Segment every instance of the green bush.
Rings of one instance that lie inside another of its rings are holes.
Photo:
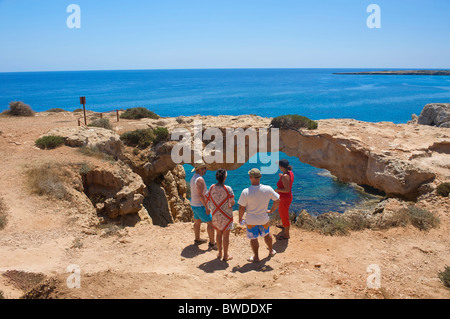
[[[285,129],[295,129],[306,128],[310,130],[317,129],[318,125],[318,123],[306,117],[298,115],[284,115],[272,119],[271,123],[272,127],[276,128]]]
[[[137,119],[146,118],[157,119],[161,118],[158,115],[151,111],[143,107],[135,107],[137,108],[132,108],[128,109],[123,113],[120,116],[120,118],[125,119]]]
[[[35,145],[40,148],[43,149],[53,149],[63,144],[64,144],[65,140],[64,137],[60,136],[48,135],[50,136],[45,136],[35,141]]]
[[[166,141],[169,139],[169,132],[167,128],[163,127],[158,127],[154,129],[153,132],[155,136],[154,144],[158,144],[159,142]]]
[[[445,269],[442,273],[441,271],[438,276],[441,281],[444,285],[445,287],[450,288],[450,267],[448,266],[447,265]]]
[[[441,184],[437,187],[436,191],[438,195],[444,197],[448,197],[450,193],[450,182],[446,182]]]
[[[125,144],[129,146],[138,147],[142,149],[147,147],[151,145],[155,145],[161,142],[169,140],[169,132],[167,128],[163,127],[158,127],[154,129],[140,129],[133,131],[124,133],[119,137]]]
[[[155,134],[154,134],[152,129],[139,129],[134,131],[123,133],[120,137],[120,138],[126,145],[131,146],[142,148],[145,148],[149,146],[154,142],[155,138]]]
[[[98,127],[107,129],[111,130],[112,128],[111,124],[109,120],[110,119],[102,118],[100,119],[98,119],[87,125],[90,127]]]
[[[4,114],[14,116],[34,116],[35,114],[36,113],[32,110],[30,106],[22,102],[18,101],[14,101],[9,104],[10,109],[4,112]]]

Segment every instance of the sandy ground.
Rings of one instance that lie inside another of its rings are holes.
[[[450,298],[450,291],[438,280],[438,273],[450,264],[449,212],[440,211],[441,227],[426,232],[410,227],[377,231],[367,230],[334,237],[293,229],[290,240],[274,241],[274,247],[278,253],[272,258],[266,258],[268,252],[261,240],[260,252],[263,259],[256,263],[247,262],[251,250],[244,232],[231,234],[230,252],[235,257],[227,263],[217,259],[216,252],[207,249],[207,244],[196,246],[193,242],[193,223],[177,223],[164,228],[143,221],[106,237],[100,230],[88,236],[72,220],[74,208],[65,203],[30,194],[26,188],[24,172],[27,167],[51,161],[66,162],[95,161],[66,146],[50,151],[37,150],[34,146],[34,140],[56,126],[76,126],[75,116],[71,114],[12,119],[0,117],[0,161],[2,165],[0,172],[0,195],[8,208],[8,224],[0,233],[0,288],[6,298],[18,298],[25,293],[13,285],[3,274],[10,269],[44,274],[59,279],[55,297],[62,298],[259,298],[267,299],[283,298]],[[67,266],[77,264],[81,270],[81,288],[67,288],[66,279],[72,274],[67,272]],[[372,289],[367,286],[367,279],[374,271],[367,272],[369,265],[378,265],[381,289]],[[276,234],[279,230],[272,227],[272,233]],[[203,228],[202,237],[207,238]]]

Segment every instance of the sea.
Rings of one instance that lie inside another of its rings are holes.
[[[412,114],[419,114],[427,103],[445,103],[450,101],[450,76],[386,75],[343,75],[334,73],[376,71],[381,69],[193,69],[177,70],[143,70],[40,72],[0,73],[0,112],[7,109],[10,101],[22,101],[30,105],[34,111],[40,112],[53,108],[60,108],[70,111],[80,108],[79,97],[85,96],[88,110],[103,112],[134,107],[145,107],[163,117],[202,115],[232,115],[255,114],[265,117],[272,117],[288,114],[299,114],[314,120],[333,118],[349,118],[371,122],[389,121],[398,124],[405,123],[411,119]],[[334,211],[342,212],[376,197],[351,184],[341,183],[327,171],[300,162],[298,158],[279,153],[279,157],[288,159],[293,168],[295,179],[293,190],[294,200],[290,210],[298,212],[304,209],[313,214]],[[254,167],[262,167],[261,162],[253,163],[248,162],[237,170],[229,171],[226,183],[232,187],[237,199],[244,188],[249,186],[248,171]],[[262,183],[276,187],[279,174],[263,175]],[[205,179],[208,186],[216,182],[214,172],[207,172]],[[192,176],[191,165],[185,164],[187,182]]]

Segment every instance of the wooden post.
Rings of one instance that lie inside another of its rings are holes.
[[[86,97],[80,97],[80,104],[84,105],[83,106],[84,118],[85,125],[87,125],[86,109],[85,108],[86,101]]]
[[[117,120],[118,123],[119,121],[119,110],[116,110]]]

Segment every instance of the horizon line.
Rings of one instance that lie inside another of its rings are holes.
[[[0,71],[0,74],[13,73],[39,73],[62,72],[99,72],[106,71],[104,72],[113,71],[161,71],[204,70],[301,70],[324,69],[338,69],[377,70],[406,70],[423,70],[430,71],[437,70],[441,71],[443,70],[450,71],[450,68],[419,68],[415,67],[409,68],[404,68],[368,67],[236,67],[222,68],[218,67],[216,68],[166,68],[132,69],[92,69],[70,70],[50,70],[18,71]]]

